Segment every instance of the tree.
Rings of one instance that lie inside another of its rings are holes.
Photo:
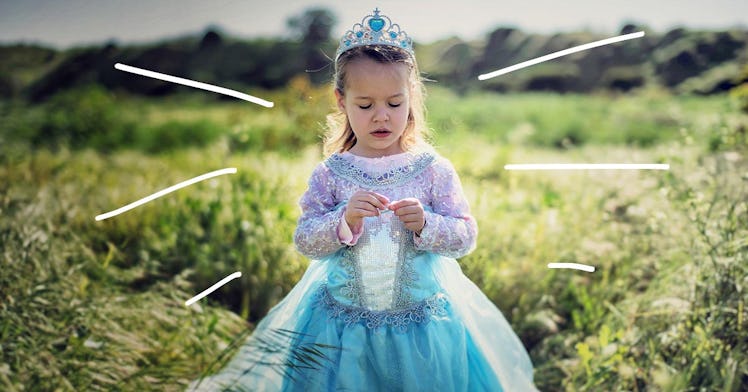
[[[331,48],[331,31],[337,20],[333,12],[325,8],[312,8],[307,10],[301,15],[290,18],[287,22],[288,27],[292,30],[294,38],[300,40],[302,46],[301,50],[306,70],[311,72],[311,79],[316,82],[328,79],[324,75],[319,72],[315,72],[329,65],[329,61],[325,54],[325,49]]]

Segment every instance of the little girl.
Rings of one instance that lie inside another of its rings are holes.
[[[269,312],[230,364],[219,374],[201,381],[199,389],[240,389],[268,391],[533,391],[532,364],[522,344],[501,313],[463,273],[454,258],[466,255],[475,247],[477,227],[464,196],[458,176],[450,162],[436,154],[425,141],[423,89],[410,38],[377,9],[343,35],[336,54],[334,87],[340,122],[332,121],[324,147],[328,158],[313,170],[306,193],[301,198],[302,213],[294,238],[298,250],[312,260],[304,276],[284,300]]]

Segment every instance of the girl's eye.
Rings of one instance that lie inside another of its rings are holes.
[[[369,109],[371,106],[371,104],[367,105],[360,105],[358,106],[362,109]]]
[[[388,104],[392,107],[398,107],[402,104],[399,103],[395,104],[392,103]]]

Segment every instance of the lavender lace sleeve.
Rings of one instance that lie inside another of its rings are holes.
[[[298,222],[294,236],[294,242],[298,251],[309,258],[321,258],[339,249],[343,246],[340,242],[337,231],[344,209],[339,207],[334,199],[331,189],[333,189],[333,181],[332,174],[324,164],[320,164],[314,170],[309,181],[308,189],[301,198],[300,203],[302,214]]]
[[[469,206],[464,196],[459,178],[450,162],[445,159],[441,159],[433,165],[432,194],[432,206],[433,212],[427,211],[425,217],[426,223],[420,235],[415,237],[415,245],[417,249],[425,250],[455,258],[461,257],[471,252],[475,247],[478,228],[475,219],[470,215]]]

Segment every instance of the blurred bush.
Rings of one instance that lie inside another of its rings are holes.
[[[25,138],[35,147],[41,146],[56,147],[64,145],[75,149],[90,147],[102,150],[107,150],[124,145],[131,145],[133,141],[132,131],[134,123],[126,117],[124,112],[118,108],[115,99],[110,92],[98,86],[88,86],[80,89],[65,91],[55,96],[42,106],[34,108],[24,120],[25,124],[20,124],[14,131],[14,136]]]
[[[737,99],[739,103],[739,106],[743,113],[748,114],[748,65],[744,65],[740,74],[735,81],[736,87],[731,91],[731,95]]]
[[[620,91],[627,92],[634,89],[642,87],[645,85],[646,79],[640,67],[630,66],[614,66],[606,70],[603,75],[601,82],[601,87],[615,91]]]
[[[272,96],[275,106],[272,113],[268,112],[259,113],[247,120],[238,122],[227,135],[229,146],[232,151],[265,151],[270,150],[294,153],[304,146],[320,144],[324,133],[325,117],[333,108],[333,103],[329,86],[314,86],[307,75],[298,75],[289,81],[284,90],[274,92]]]
[[[162,124],[154,125],[150,125],[144,124],[134,128],[134,136],[131,143],[123,143],[119,147],[133,147],[140,150],[151,153],[156,153],[178,149],[190,146],[202,146],[207,145],[216,140],[226,131],[209,120],[184,121],[171,120]]]
[[[722,93],[731,89],[739,84],[740,65],[733,63],[726,63],[710,69],[695,77],[690,78],[684,81],[675,88],[678,93],[707,95],[709,94]]]
[[[1,112],[5,123],[0,132],[9,141],[29,144],[33,148],[44,147],[54,149],[67,148],[78,150],[87,148],[105,152],[120,149],[135,149],[150,153],[157,153],[197,145],[204,145],[214,141],[225,132],[219,125],[209,120],[170,120],[160,123],[147,121],[140,110],[128,96],[118,96],[100,86],[92,85],[82,88],[60,92],[43,104],[30,105],[17,101],[8,101],[3,103]]]

